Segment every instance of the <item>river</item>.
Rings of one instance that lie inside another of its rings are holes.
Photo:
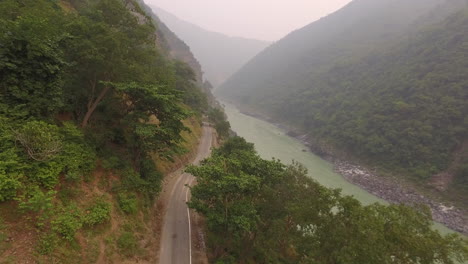
[[[256,149],[262,158],[267,159],[276,158],[289,165],[293,160],[301,163],[307,168],[310,176],[323,185],[330,188],[337,188],[341,189],[343,194],[353,196],[363,204],[368,205],[376,202],[384,204],[388,204],[387,202],[348,182],[340,175],[334,172],[333,168],[333,164],[308,151],[303,152],[309,148],[298,140],[287,135],[285,131],[270,123],[242,113],[234,106],[226,103],[224,103],[227,116],[233,131],[250,142],[255,144]],[[453,233],[454,231],[436,222],[433,226],[443,234]]]

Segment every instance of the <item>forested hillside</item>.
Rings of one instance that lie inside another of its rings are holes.
[[[189,66],[168,56],[172,51],[160,44],[167,41],[150,16],[133,0],[54,1],[50,0],[4,0],[0,4],[0,263],[120,263],[130,258],[140,262],[155,260],[154,213],[153,203],[160,190],[163,174],[158,168],[185,153],[197,144],[202,114],[220,111],[209,108],[207,96],[198,85],[196,74]]]
[[[251,59],[260,52],[267,47],[270,43],[265,41],[227,36],[220,33],[212,32],[182,20],[171,14],[157,7],[151,7],[162,21],[168,25],[171,30],[187,44],[189,45],[196,58],[199,60],[205,72],[205,76],[208,81],[212,83],[214,87],[217,87],[243,66]]]
[[[468,17],[466,1],[380,1],[355,0],[341,10],[290,35],[265,51],[240,71],[221,88],[219,94],[227,100],[232,100],[246,109],[283,122],[307,135],[317,151],[349,154],[375,166],[404,175],[413,177],[418,181],[427,180],[432,176],[449,168],[449,173],[457,178],[453,187],[463,190],[468,178],[466,167],[466,154],[468,104],[467,62],[468,50]]]

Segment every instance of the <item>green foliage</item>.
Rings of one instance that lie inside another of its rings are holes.
[[[0,127],[1,134],[0,139],[1,158],[0,165],[0,201],[9,200],[15,198],[18,189],[24,188],[33,190],[34,192],[25,194],[39,199],[41,196],[37,188],[33,186],[40,185],[49,188],[53,188],[57,184],[60,173],[65,171],[78,173],[89,172],[94,166],[94,153],[89,148],[84,141],[83,134],[70,124],[65,124],[63,128],[60,128],[42,121],[32,121],[21,123],[4,117],[0,117],[2,121]],[[75,140],[77,136],[79,139]]]
[[[67,123],[62,128],[40,121],[32,121],[24,123],[19,129],[13,131],[16,142],[20,143],[28,157],[32,160],[25,164],[25,172],[30,180],[45,187],[50,188],[54,187],[58,182],[59,173],[66,171],[68,177],[78,178],[83,173],[90,172],[94,167],[95,159],[93,151],[86,145],[83,135],[74,125]]]
[[[62,143],[63,139],[59,132],[59,128],[54,125],[48,124],[42,121],[32,121],[26,123],[19,129],[14,132],[16,141],[20,143],[30,158],[36,161],[44,162],[52,159],[58,154],[59,154],[62,148]]]
[[[119,187],[123,190],[133,192],[137,192],[141,194],[145,197],[147,201],[152,201],[156,196],[159,192],[161,188],[161,183],[163,176],[160,172],[157,171],[153,161],[150,159],[142,159],[140,166],[141,169],[139,173],[135,171],[131,168],[127,168],[122,171],[122,186]]]
[[[38,241],[36,248],[37,252],[42,255],[48,255],[50,254],[56,249],[60,242],[59,237],[54,233],[44,233]]]
[[[111,216],[112,205],[103,197],[100,197],[94,201],[92,205],[87,208],[83,217],[83,224],[89,226],[93,226],[99,224],[101,224],[109,220]]]
[[[63,208],[59,211],[57,216],[51,221],[53,231],[61,235],[65,240],[71,241],[75,239],[75,234],[83,225],[83,213],[80,208],[75,205],[70,205]]]
[[[14,122],[10,119],[3,117],[0,127],[1,134],[0,141],[1,155],[0,168],[0,201],[13,199],[16,195],[18,189],[23,188],[29,188],[38,185],[49,188],[55,187],[58,182],[60,173],[65,172],[69,175],[74,174],[75,179],[85,173],[89,173],[94,166],[95,162],[95,155],[93,150],[89,148],[84,139],[84,135],[75,126],[70,123],[65,123],[63,127],[59,127],[42,121]]]
[[[134,194],[120,193],[118,196],[118,203],[121,210],[127,214],[135,214],[138,210],[138,202],[137,198]]]
[[[157,170],[153,160],[148,158],[145,158],[141,163],[141,168],[140,175],[142,179],[146,182],[145,188],[138,191],[142,191],[148,195],[151,201],[162,189],[161,183],[163,179],[163,175]]]
[[[0,9],[5,15],[0,16],[0,65],[0,113],[17,118],[25,118],[29,116],[40,116],[54,114],[62,105],[63,67],[65,63],[60,46],[62,41],[66,36],[62,29],[64,18],[51,1],[42,0],[36,1],[28,1],[28,4],[23,4],[18,1],[9,0],[0,2]]]
[[[63,169],[63,165],[55,161],[45,163],[41,162],[36,163],[32,163],[30,168],[27,172],[29,180],[34,184],[38,184],[47,188],[51,189],[58,183],[59,179],[59,175]]]
[[[119,207],[127,214],[136,214],[141,207],[149,206],[161,188],[162,175],[157,170],[151,158],[157,155],[169,159],[184,151],[180,145],[183,140],[181,132],[189,130],[181,122],[194,113],[203,113],[207,105],[207,98],[195,83],[192,71],[187,65],[173,61],[159,50],[157,44],[165,41],[149,17],[142,13],[137,1],[107,0],[72,1],[30,0],[0,0],[0,202],[15,200],[19,202],[18,208],[27,212],[36,219],[36,226],[43,232],[37,244],[37,253],[44,255],[58,254],[61,262],[68,262],[82,250],[75,249],[80,246],[74,239],[77,232],[84,226],[88,228],[107,222],[111,218],[112,206],[107,196],[96,198],[91,204],[78,206],[77,202],[82,186],[80,182],[84,176],[92,176],[98,160],[115,175],[120,175],[122,180],[114,185],[118,198]],[[136,239],[130,231],[120,235],[118,246],[123,255],[130,256],[141,252]],[[58,248],[61,239],[72,242]],[[68,247],[75,247],[71,252]]]
[[[431,229],[432,223],[429,209],[424,207],[411,208],[401,205],[386,206],[378,204],[364,206],[358,201],[351,197],[341,195],[339,190],[327,189],[308,177],[306,169],[297,163],[286,166],[274,160],[270,161],[262,160],[253,149],[253,145],[240,138],[231,138],[199,167],[191,167],[188,171],[197,177],[198,184],[192,188],[192,199],[189,206],[205,216],[208,228],[208,240],[215,262],[220,263],[360,263],[364,264],[385,263],[443,263],[452,264],[456,260],[463,261],[468,259],[467,242],[456,235],[443,236]]]
[[[13,136],[11,132],[10,127],[6,124],[8,124],[10,120],[1,116],[0,117],[0,202],[12,199],[16,196],[17,189],[21,188],[22,168],[23,166],[19,157],[17,148],[15,146]]]
[[[21,184],[19,180],[19,176],[17,175],[6,175],[2,173],[1,175],[0,173],[0,202],[1,202],[12,199],[16,196],[16,190],[20,188]]]
[[[67,48],[68,59],[73,63],[73,70],[70,75],[71,83],[67,91],[67,100],[82,119],[82,126],[86,126],[95,114],[98,106],[113,93],[113,87],[109,86],[107,82],[131,82],[154,83],[161,70],[157,64],[160,59],[155,47],[154,28],[150,22],[139,24],[136,16],[129,12],[122,1],[116,0],[104,0],[100,1],[91,1],[88,6],[79,11],[80,16],[69,24],[67,28],[74,39],[68,43]]]
[[[348,5],[343,10],[310,25],[278,42],[257,57],[219,89],[220,93],[232,100],[245,105],[308,134],[316,148],[334,152],[345,152],[374,165],[423,180],[448,167],[454,151],[466,138],[467,130],[466,117],[468,113],[467,97],[468,93],[466,49],[467,34],[462,34],[468,26],[468,15],[465,2],[451,1],[440,4],[436,1],[394,1],[383,0],[379,1],[363,1],[355,5]]]
[[[173,63],[161,53],[156,46],[155,27],[149,17],[139,20],[121,0],[93,0],[79,3],[73,1],[74,12],[65,13],[57,3],[48,0],[30,1],[26,4],[13,0],[5,0],[0,3],[0,82],[1,154],[0,171],[0,202],[14,198],[18,189],[31,184],[51,188],[56,186],[62,172],[68,180],[80,180],[82,176],[90,173],[95,168],[96,153],[112,153],[120,160],[127,160],[124,166],[111,166],[118,170],[133,166],[138,172],[143,160],[153,154],[169,158],[182,151],[178,146],[182,141],[181,132],[186,130],[181,121],[189,116],[189,112],[182,103],[186,103],[200,111],[204,106],[202,95],[193,82],[193,72],[180,62]],[[161,176],[155,172],[145,171],[141,184],[153,195],[158,191]],[[73,122],[81,122],[83,127],[88,127],[84,135]],[[50,122],[60,116],[69,122]],[[133,9],[141,13],[141,9],[135,1]],[[25,150],[22,154],[17,147],[21,147]]]
[[[139,247],[136,239],[133,233],[131,232],[123,232],[119,237],[117,240],[117,245],[121,254],[128,257],[133,256],[137,254],[139,250]]]
[[[134,83],[115,84],[116,89],[125,100],[121,104],[126,106],[127,113],[125,120],[133,131],[133,137],[128,140],[133,143],[135,149],[147,153],[157,153],[170,158],[178,144],[183,140],[180,132],[189,130],[183,125],[182,120],[188,118],[189,114],[180,104],[180,94],[175,90],[162,86],[151,85],[147,86]],[[151,117],[157,117],[157,125],[149,121]]]
[[[215,107],[212,107],[208,113],[208,118],[209,116],[210,121],[214,123],[216,131],[221,138],[225,138],[229,136],[230,128],[230,123],[228,122],[224,112],[219,108]]]
[[[57,192],[55,191],[51,191],[45,192],[36,187],[27,193],[27,195],[19,202],[19,209],[26,210],[38,213],[45,212],[50,213],[54,206],[53,201]]]
[[[61,153],[59,157],[60,163],[64,166],[64,170],[67,179],[75,179],[73,180],[81,179],[82,176],[90,173],[95,168],[96,162],[96,153],[90,146],[87,142],[83,133],[73,124],[66,122],[61,129],[61,132],[65,140],[65,144],[63,145]]]
[[[208,104],[207,95],[198,87],[197,87],[195,74],[190,66],[184,63],[176,60],[174,64],[175,70],[176,81],[175,85],[176,89],[183,92],[182,96],[183,102],[195,110],[199,112],[203,112],[208,108]]]
[[[125,164],[119,157],[113,156],[112,156],[105,158],[102,162],[102,164],[103,168],[108,169],[112,169],[117,170],[125,168]]]

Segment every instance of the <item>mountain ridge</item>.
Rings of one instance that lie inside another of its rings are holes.
[[[239,69],[259,52],[269,45],[270,42],[263,41],[239,37],[228,36],[224,34],[207,30],[193,23],[187,22],[168,12],[151,4],[150,6],[153,10],[164,23],[181,39],[188,45],[203,68],[207,80],[211,82],[215,88],[225,81],[229,77]]]
[[[348,153],[372,162],[373,166],[384,167],[398,174],[414,177],[417,181],[426,182],[427,178],[446,169],[450,164],[454,150],[466,137],[466,122],[462,117],[467,115],[467,87],[463,77],[467,74],[465,38],[463,32],[467,32],[466,11],[467,1],[448,0],[444,1],[380,1],[356,0],[332,15],[292,33],[261,53],[226,82],[216,93],[224,99],[233,102],[242,108],[302,130],[318,149],[344,150]],[[451,188],[466,180],[466,170],[461,167]],[[375,12],[370,14],[366,4],[375,8]]]

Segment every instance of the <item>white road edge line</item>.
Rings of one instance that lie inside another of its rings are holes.
[[[189,263],[192,264],[192,254],[191,237],[192,239],[191,230],[191,222],[190,211],[187,204],[188,225],[189,227],[189,259]],[[186,202],[188,202],[188,193],[190,189],[191,188],[187,187],[186,194]],[[192,182],[194,180],[192,179],[189,184],[189,187]]]

